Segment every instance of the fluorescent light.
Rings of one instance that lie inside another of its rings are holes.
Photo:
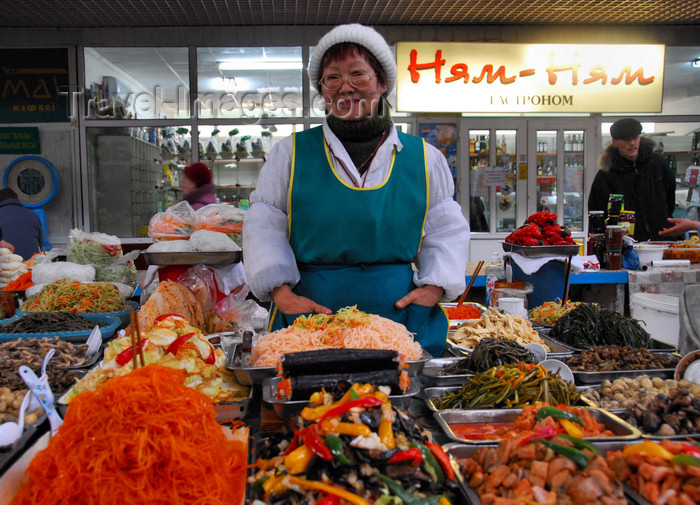
[[[267,61],[261,60],[253,61],[245,60],[231,60],[227,61],[222,61],[217,63],[221,70],[302,70],[302,61],[288,60]]]

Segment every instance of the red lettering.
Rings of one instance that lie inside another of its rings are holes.
[[[607,83],[608,76],[606,72],[605,66],[600,65],[596,65],[589,70],[590,77],[583,80],[583,84],[588,84],[597,81],[601,81],[602,85]]]
[[[494,73],[493,69],[493,65],[489,64],[483,67],[481,75],[472,79],[472,82],[477,83],[481,82],[486,76],[486,81],[489,85],[499,79],[502,84],[509,84],[515,81],[516,76],[507,77],[505,74],[505,66],[500,66]]]
[[[649,84],[653,82],[655,78],[654,76],[648,77],[650,78],[645,78],[643,74],[643,68],[639,68],[633,73],[631,73],[631,67],[625,66],[621,71],[619,76],[611,79],[611,84],[616,85],[620,83],[624,79],[626,85],[630,85],[636,80],[638,80],[640,85],[645,85]]]
[[[441,66],[445,64],[446,60],[442,58],[442,54],[441,50],[437,50],[435,54],[435,61],[428,63],[417,64],[417,52],[414,48],[410,53],[410,63],[408,68],[411,74],[411,81],[416,84],[420,78],[420,74],[417,70],[423,70],[433,68],[435,69],[435,83],[441,83]]]
[[[549,57],[549,64],[547,68],[547,72],[548,76],[549,84],[554,85],[557,81],[557,77],[556,72],[567,71],[572,70],[572,84],[577,86],[578,82],[578,68],[582,65],[579,63],[574,63],[570,65],[560,66],[555,66],[553,61],[554,57],[554,52],[550,52]]]
[[[452,66],[450,70],[452,76],[445,79],[445,83],[453,82],[463,78],[464,83],[468,83],[469,77],[468,69],[468,65],[463,63],[459,63]]]

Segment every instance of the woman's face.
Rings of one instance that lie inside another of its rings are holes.
[[[330,114],[348,121],[358,121],[375,114],[382,95],[386,91],[386,87],[377,79],[376,72],[364,56],[354,51],[327,63],[323,69],[322,79],[332,76],[340,76],[342,83],[339,89],[331,90],[322,84],[321,89],[326,102],[327,109]],[[363,75],[372,76],[366,86],[355,88],[347,81],[354,76]]]
[[[184,175],[182,180],[181,187],[183,191],[183,193],[187,193],[192,190],[196,188],[196,184],[188,177]]]

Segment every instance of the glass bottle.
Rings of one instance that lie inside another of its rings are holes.
[[[497,280],[505,280],[505,270],[504,265],[499,256],[498,252],[494,252],[492,258],[491,263],[488,264],[485,269],[486,281],[486,301],[485,305],[489,307],[493,305],[493,293]]]

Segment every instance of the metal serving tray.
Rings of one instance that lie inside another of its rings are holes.
[[[476,410],[445,410],[433,413],[433,415],[445,434],[451,439],[469,445],[497,445],[500,440],[471,440],[458,437],[451,428],[450,424],[459,423],[482,423],[486,422],[503,423],[511,423],[522,414],[522,409],[480,409]],[[616,416],[602,409],[587,408],[592,417],[614,433],[614,437],[583,437],[589,441],[605,441],[613,438],[618,441],[630,441],[639,439],[642,435],[639,430]]]
[[[657,377],[674,379],[675,368],[655,369],[616,370],[612,371],[579,371],[572,369],[576,385],[597,385],[601,383],[605,380],[613,381],[620,378],[634,378],[640,375],[646,375],[652,378]],[[674,353],[655,353],[668,358],[673,357],[677,357]],[[562,359],[565,363],[568,360]]]
[[[433,403],[432,399],[441,397],[449,393],[458,392],[462,385],[457,386],[430,387],[423,389],[421,395],[426,404],[431,411],[436,412],[440,411],[438,410]],[[573,405],[577,407],[593,407],[589,401],[585,400],[581,396],[581,400]],[[492,410],[497,411],[506,409],[482,409],[485,410]],[[581,391],[581,388],[576,387],[577,391]],[[465,411],[473,411],[469,410],[465,409]]]
[[[233,419],[241,419],[246,415],[250,401],[253,394],[253,389],[250,387],[248,396],[246,399],[232,402],[217,402],[213,403],[216,414],[216,422],[223,423]],[[61,417],[64,417],[69,407],[69,405],[66,400],[70,389],[56,400],[56,408]]]
[[[538,332],[539,336],[550,349],[550,350],[547,354],[547,358],[558,358],[570,356],[574,354],[574,349],[558,341],[555,341]],[[448,333],[446,350],[450,354],[457,357],[464,357],[469,355],[472,351],[472,349],[462,346],[456,343],[451,339],[452,331]]]
[[[242,257],[242,251],[213,252],[144,252],[143,254],[148,265],[168,266],[181,265],[192,265],[196,264],[211,265],[230,264],[240,262]]]
[[[421,380],[425,386],[431,387],[460,386],[467,382],[468,378],[473,377],[473,374],[464,374],[442,375],[441,373],[444,368],[460,361],[467,356],[447,358],[434,358],[426,362],[421,376]]]
[[[233,372],[237,380],[240,384],[247,385],[261,384],[266,379],[275,377],[277,373],[276,367],[254,367],[249,365],[250,355],[250,351],[246,350],[243,345],[234,343],[230,347],[227,354],[225,365],[227,369]],[[406,361],[408,374],[411,377],[415,377],[421,374],[426,362],[433,358],[429,351],[423,350],[423,357],[418,360],[412,360]]]
[[[648,352],[659,353],[673,353],[678,351],[677,347],[667,343],[653,339],[652,338],[653,348],[647,348]],[[575,352],[582,352],[587,349],[577,348],[565,343],[557,339],[550,336],[550,333],[547,333],[546,339],[558,345],[569,349]]]
[[[279,418],[286,419],[298,415],[304,407],[308,404],[307,400],[290,401],[276,398],[277,385],[282,378],[279,377],[264,379],[262,385],[263,401],[272,405],[275,412]],[[404,410],[408,410],[411,398],[417,395],[421,389],[413,380],[407,392],[401,395],[390,395],[389,399],[394,406]]]
[[[580,246],[579,244],[563,245],[523,246],[506,242],[502,242],[502,247],[505,252],[513,252],[528,257],[564,256],[574,256],[578,255]]]
[[[459,476],[458,482],[460,486],[462,493],[470,505],[483,505],[476,490],[468,485],[469,480],[459,469],[459,460],[473,457],[478,451],[487,446],[468,445],[457,443],[449,443],[442,446],[445,451],[451,458],[456,475]],[[605,442],[593,441],[603,455],[610,451],[615,451],[624,449],[624,447],[639,442],[637,441],[626,442],[624,441],[603,441]],[[636,493],[628,486],[624,484],[624,492],[628,499],[628,503],[640,505],[653,505]]]

